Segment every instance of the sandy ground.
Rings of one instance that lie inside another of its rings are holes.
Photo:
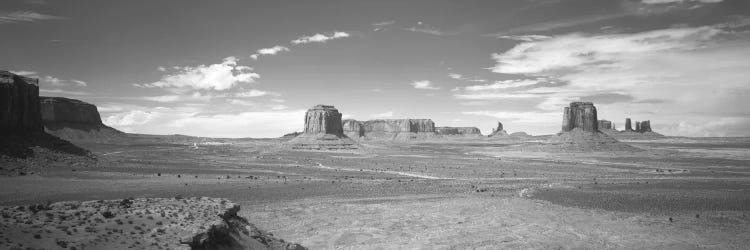
[[[120,199],[127,197],[182,197],[202,196],[226,198],[243,205],[240,213],[261,228],[289,241],[297,242],[312,249],[529,249],[744,249],[750,242],[750,216],[750,138],[668,138],[625,141],[644,152],[552,153],[521,151],[518,140],[463,140],[436,142],[402,143],[364,142],[361,150],[338,152],[280,151],[277,140],[212,140],[205,138],[142,136],[118,143],[77,143],[97,154],[100,162],[97,167],[64,166],[40,167],[31,175],[0,178],[0,204],[9,206],[71,200]]]

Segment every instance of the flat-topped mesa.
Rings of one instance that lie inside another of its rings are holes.
[[[343,130],[346,135],[351,138],[357,138],[365,136],[365,131],[362,122],[355,120],[351,119],[347,119],[343,121]]]
[[[497,128],[493,129],[492,133],[489,135],[488,136],[488,137],[501,136],[506,136],[509,134],[504,130],[503,125],[501,122],[498,122]]]
[[[597,112],[595,106],[590,102],[572,102],[569,107],[564,107],[564,114],[562,126],[562,132],[569,132],[575,128],[579,128],[584,131],[591,132],[598,132]]]
[[[481,132],[479,128],[473,127],[435,127],[435,132],[440,135],[453,135],[474,136],[481,136]]]
[[[102,125],[102,121],[97,108],[95,105],[78,100],[61,97],[40,97],[40,100],[42,119],[45,124],[54,123],[73,123],[95,125]]]
[[[598,125],[597,125],[599,130],[613,130],[615,129],[614,125],[611,121],[607,120],[598,120]]]
[[[334,106],[328,105],[317,105],[307,111],[305,117],[305,127],[304,134],[330,134],[338,136],[344,136],[341,119],[342,115]]]
[[[625,123],[625,131],[633,131],[632,127],[631,120],[630,118],[626,118]]]
[[[0,71],[0,135],[12,135],[25,134],[43,131],[43,125],[40,112],[38,79],[30,78],[14,74],[8,71]]]
[[[313,150],[340,150],[357,149],[358,147],[356,143],[344,134],[342,123],[342,115],[334,106],[326,105],[318,105],[308,110],[305,115],[304,131],[300,134],[287,142],[286,142],[292,149]]]
[[[401,132],[424,133],[435,133],[435,127],[434,122],[430,119],[378,119],[376,120],[368,120],[363,123],[365,134],[372,132],[389,132],[396,133]]]

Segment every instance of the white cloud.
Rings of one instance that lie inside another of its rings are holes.
[[[542,81],[546,81],[546,78],[539,78],[535,79],[520,79],[506,80],[496,81],[492,84],[481,85],[467,86],[465,89],[469,91],[498,90],[503,89],[523,87],[539,84]]]
[[[372,24],[373,28],[373,31],[377,31],[382,30],[386,27],[391,25],[395,24],[395,21],[391,20],[392,21],[387,21],[375,23]]]
[[[389,111],[387,112],[376,114],[371,115],[370,117],[375,118],[387,118],[395,116],[393,111]]]
[[[327,34],[320,34],[320,33],[310,36],[303,36],[299,38],[292,41],[290,42],[293,44],[298,44],[315,43],[313,42],[320,43],[324,43],[329,40],[344,38],[348,37],[351,35],[345,32],[335,31],[335,32],[325,35]]]
[[[252,90],[236,93],[235,94],[236,97],[256,97],[265,96],[270,94],[269,92],[255,89],[250,89]]]
[[[411,28],[407,28],[404,30],[415,32],[423,33],[440,36],[445,34],[445,32],[439,30],[434,28],[422,27],[409,27]]]
[[[454,73],[450,73],[448,76],[453,79],[460,80],[462,79],[462,75],[460,74]]]
[[[201,65],[194,67],[189,66],[183,67],[175,67],[178,71],[173,74],[169,74],[162,76],[161,80],[156,82],[145,84],[135,85],[145,87],[176,88],[186,88],[212,90],[225,90],[231,88],[236,85],[242,83],[251,83],[261,76],[258,73],[251,72],[252,68],[236,64],[238,60],[236,57],[227,57],[221,63],[209,65]]]
[[[48,89],[40,88],[40,93],[42,94],[46,94],[65,95],[89,95],[89,93],[87,92],[75,91],[71,91],[59,89]]]
[[[62,17],[43,14],[38,13],[29,11],[15,11],[13,12],[0,12],[0,24],[14,23],[19,22],[34,22],[38,21],[45,20],[66,19]]]
[[[691,2],[710,3],[718,3],[724,1],[722,0],[642,0],[642,3],[649,4],[660,4],[679,3]]]
[[[435,90],[440,89],[440,88],[433,85],[430,81],[426,80],[422,80],[420,81],[416,81],[411,83],[412,86],[417,89],[422,89]]]
[[[512,40],[522,41],[529,42],[534,41],[538,41],[550,38],[549,36],[541,35],[508,35],[504,36],[498,36],[498,38],[502,38]]]
[[[569,101],[596,97],[617,96],[621,99],[597,104],[601,115],[619,118],[625,116],[641,117],[659,114],[651,120],[663,128],[677,128],[687,115],[692,119],[689,124],[707,124],[717,118],[708,115],[686,114],[692,112],[704,114],[723,113],[722,117],[732,117],[750,112],[750,101],[746,98],[750,91],[750,82],[747,78],[746,69],[750,67],[750,62],[746,58],[750,57],[750,32],[724,31],[732,25],[721,25],[662,29],[636,33],[591,35],[577,33],[557,36],[538,41],[522,42],[506,52],[492,55],[498,64],[491,68],[493,72],[556,79],[567,84],[547,85],[529,85],[519,90],[493,90],[491,85],[482,86],[485,90],[456,95],[456,99],[487,100],[514,97],[539,97],[537,108],[545,110],[559,110]],[[668,135],[692,135],[701,134],[687,129],[670,129]],[[637,102],[632,100],[666,100],[658,102]],[[722,129],[737,129],[732,126],[715,126]],[[727,134],[736,134],[737,131],[723,131]],[[706,126],[699,126],[698,129],[711,129]]]
[[[550,121],[558,121],[562,120],[562,112],[517,112],[495,111],[466,111],[461,114],[468,115],[473,115],[493,117],[498,119],[502,121],[509,121],[520,124],[541,124],[550,123]]]
[[[9,71],[12,73],[18,75],[30,77],[37,77],[38,73],[34,71],[25,71],[21,70],[23,71]]]
[[[142,97],[142,99],[150,101],[161,102],[174,102],[179,100],[180,98],[180,96],[176,95],[163,95],[161,96],[156,96]]]
[[[149,112],[138,110],[134,110],[130,111],[124,112],[106,117],[102,122],[113,127],[125,126],[142,125],[147,123],[160,116],[160,114],[155,112]]]
[[[285,51],[289,51],[289,48],[283,46],[277,45],[273,47],[260,49],[256,51],[257,53],[250,56],[252,59],[256,60],[258,59],[260,55],[274,55],[281,52]]]

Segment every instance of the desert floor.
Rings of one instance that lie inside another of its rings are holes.
[[[188,197],[203,196],[229,199],[242,205],[240,214],[262,229],[278,237],[314,249],[468,249],[529,248],[558,249],[748,249],[750,241],[750,138],[665,138],[624,141],[645,151],[621,153],[545,153],[518,146],[532,143],[509,140],[467,139],[409,143],[363,142],[362,150],[339,152],[289,151],[280,146],[282,140],[220,139],[133,135],[115,143],[73,142],[98,154],[99,164],[95,167],[57,166],[37,167],[25,176],[0,176],[0,205],[9,206],[72,200],[122,199],[128,197]]]

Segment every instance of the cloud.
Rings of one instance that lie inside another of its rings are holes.
[[[459,80],[462,79],[462,75],[460,74],[455,73],[451,73],[447,75],[449,76],[449,77],[453,79]]]
[[[557,121],[562,119],[562,112],[517,112],[495,111],[465,111],[467,112],[460,112],[465,115],[472,115],[493,117],[502,120],[503,122],[508,121],[521,124],[533,124],[548,123],[551,121]]]
[[[385,27],[395,24],[395,21],[391,20],[392,21],[386,21],[375,23],[372,24],[373,28],[373,31],[379,31],[385,29]]]
[[[34,12],[28,11],[15,11],[13,12],[0,12],[0,24],[14,23],[21,22],[33,22],[46,20],[50,20],[65,19],[64,17],[42,14]]]
[[[144,100],[159,102],[174,102],[179,100],[180,98],[180,96],[176,95],[164,95],[162,96],[156,96],[142,97],[143,101]]]
[[[150,112],[139,110],[134,110],[120,113],[106,117],[102,122],[110,126],[117,127],[125,126],[142,125],[148,123],[156,118],[160,116],[160,113],[154,112]]]
[[[298,44],[317,43],[324,43],[329,40],[345,38],[350,36],[351,35],[345,32],[335,31],[334,32],[326,35],[327,34],[322,34],[318,33],[314,35],[310,36],[303,36],[299,38],[292,41],[290,42],[293,44],[300,45]]]
[[[387,118],[395,116],[393,111],[389,111],[387,112],[376,114],[371,115],[370,117],[375,118]]]
[[[260,49],[256,51],[257,53],[250,56],[255,60],[257,60],[260,55],[274,55],[280,52],[287,51],[289,51],[289,48],[283,46],[277,45],[273,47]]]
[[[505,35],[501,36],[498,36],[498,38],[502,38],[512,40],[529,42],[542,40],[550,38],[549,36],[541,35]]]
[[[145,84],[137,84],[134,86],[145,87],[174,88],[187,88],[209,90],[224,90],[229,89],[238,84],[243,83],[253,83],[256,79],[261,77],[258,73],[251,72],[252,68],[236,64],[238,60],[236,57],[226,57],[222,63],[207,65],[201,65],[194,67],[189,66],[181,67],[175,67],[176,73],[164,75],[159,81]]]
[[[440,30],[434,28],[422,27],[418,27],[414,26],[416,27],[411,27],[403,29],[405,30],[413,32],[425,33],[428,34],[435,35],[439,36],[447,34],[446,33]]]
[[[29,77],[37,77],[38,73],[34,71],[25,71],[21,70],[23,71],[9,71],[12,73],[18,75]]]
[[[411,83],[412,86],[417,89],[422,89],[435,90],[440,89],[440,88],[433,85],[430,81],[426,80],[423,80],[419,81],[415,81]]]
[[[236,97],[256,97],[265,96],[271,94],[273,94],[266,91],[259,90],[255,89],[250,89],[252,90],[240,92],[236,93],[235,94]]]
[[[661,4],[680,3],[690,2],[709,3],[718,3],[724,1],[722,0],[642,0],[642,3],[647,4]]]
[[[750,53],[750,32],[732,31],[727,23],[712,26],[669,28],[633,33],[611,34],[585,34],[577,33],[554,36],[544,40],[523,42],[507,51],[492,55],[497,62],[491,70],[497,73],[554,79],[564,84],[546,85],[530,85],[519,90],[493,90],[494,84],[475,88],[484,90],[457,94],[458,99],[480,100],[516,97],[536,98],[542,101],[536,107],[545,110],[558,110],[571,100],[593,100],[600,109],[600,115],[620,119],[627,115],[635,117],[653,117],[654,123],[664,127],[676,127],[685,120],[689,124],[706,124],[718,118],[714,116],[690,114],[686,112],[700,112],[711,114],[718,111],[725,112],[721,117],[733,117],[750,112],[750,101],[746,98],[750,93],[750,82],[747,78],[746,69],[750,67],[750,61],[746,60]],[[701,134],[687,129],[671,129],[668,135],[692,135]],[[721,129],[735,129],[735,126],[716,126]],[[722,131],[727,134],[748,133],[735,131]],[[710,129],[706,125],[697,127],[701,129]]]
[[[74,91],[70,91],[59,89],[48,89],[40,88],[40,93],[45,94],[65,95],[78,95],[76,96],[85,95],[89,95],[89,93],[88,92]]]
[[[496,81],[492,84],[468,86],[464,88],[469,91],[497,90],[503,89],[516,88],[530,86],[540,84],[540,82],[551,81],[550,79],[544,78],[538,78],[534,79],[517,79]]]
[[[49,85],[58,87],[67,86],[74,86],[83,87],[87,86],[87,83],[83,81],[73,79],[69,80],[63,80],[55,77],[49,76],[45,76],[40,79],[41,84],[42,83],[49,84]]]
[[[604,21],[628,16],[633,14],[622,12],[618,12],[616,13],[600,14],[566,19],[543,22],[526,25],[510,28],[501,32],[484,35],[487,36],[510,39],[508,38],[521,39],[530,39],[535,38],[534,36],[525,35],[517,36],[513,36],[516,34],[521,34],[545,32],[560,29]],[[537,35],[536,39],[542,36]]]

